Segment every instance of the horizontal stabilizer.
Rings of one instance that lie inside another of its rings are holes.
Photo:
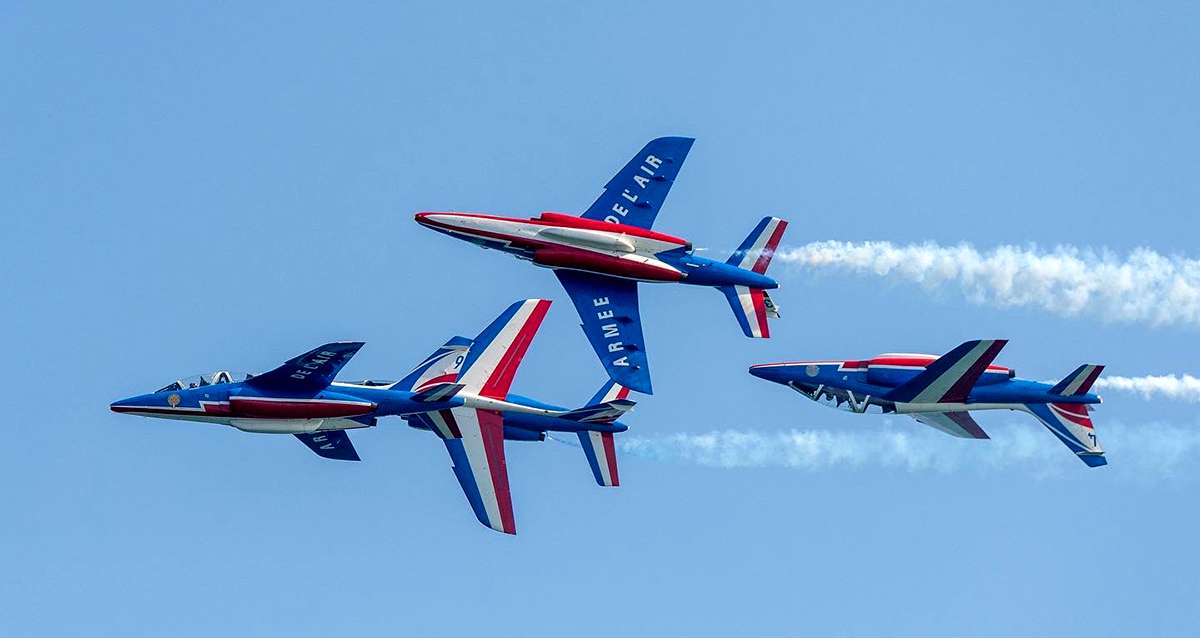
[[[781,317],[778,310],[764,289],[739,286],[723,286],[719,288],[726,296],[733,311],[745,335],[752,338],[770,338],[768,319]]]
[[[577,433],[582,447],[597,484],[603,487],[615,487],[620,485],[615,450],[614,434],[610,432],[604,432],[587,431]]]
[[[413,401],[433,403],[447,401],[453,397],[464,388],[464,385],[453,383],[438,383],[414,394],[411,398]]]
[[[1049,393],[1064,396],[1071,396],[1087,394],[1103,370],[1103,365],[1086,364],[1080,366],[1052,388]]]
[[[585,423],[609,423],[617,419],[636,405],[634,401],[623,399],[619,399],[590,405],[572,410],[556,415],[559,418]]]
[[[295,434],[296,437],[315,453],[322,457],[336,460],[361,461],[347,433],[340,430]]]

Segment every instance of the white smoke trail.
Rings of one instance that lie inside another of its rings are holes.
[[[1034,306],[1066,317],[1087,313],[1108,320],[1162,324],[1200,324],[1200,260],[1163,255],[1148,249],[1137,249],[1123,258],[1112,253],[1060,246],[1046,252],[1033,247],[1001,246],[983,253],[966,243],[947,248],[933,243],[898,245],[887,242],[850,242],[828,241],[777,251],[775,259],[812,268],[831,268],[858,274],[891,275],[934,289],[956,283],[971,301],[982,304],[993,303],[1003,306]]]
[[[1200,402],[1200,378],[1185,374],[1181,376],[1172,374],[1168,375],[1133,377],[1109,376],[1098,379],[1093,387],[1098,390],[1111,390],[1135,393],[1145,400],[1166,399],[1190,402]]]
[[[696,434],[686,433],[649,437],[624,435],[618,439],[621,451],[632,456],[725,469],[778,467],[809,471],[869,468],[883,468],[914,472],[947,473],[964,469],[1028,471],[1038,476],[1055,475],[1072,469],[1087,470],[1061,443],[1035,423],[987,428],[992,439],[983,441],[959,439],[906,423],[902,426],[870,431],[790,430],[775,432],[729,429]],[[1191,462],[1200,451],[1200,426],[1189,428],[1161,424],[1133,427],[1106,423],[1099,433],[1111,466],[1099,471],[1152,479],[1174,475],[1180,467],[1195,467]]]

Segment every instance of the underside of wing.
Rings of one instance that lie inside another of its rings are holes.
[[[556,270],[555,273],[571,298],[582,322],[581,326],[602,364],[612,380],[635,391],[651,395],[652,388],[639,311],[637,283],[633,281],[567,270]]]
[[[360,459],[346,431],[335,430],[309,433],[295,433],[297,438],[316,454],[324,458],[338,460],[359,461]]]
[[[962,438],[985,439],[990,438],[967,411],[956,411],[955,412],[927,413],[912,414],[911,416],[917,421],[951,435]]]
[[[504,450],[504,429],[502,416],[497,412],[467,408],[453,408],[428,415],[434,426],[433,431],[442,439],[451,458],[454,472],[478,520],[487,527],[508,534],[516,534],[515,523]]]
[[[652,140],[619,171],[606,185],[603,193],[581,217],[587,219],[632,225],[650,229],[695,139],[680,137],[664,137]]]

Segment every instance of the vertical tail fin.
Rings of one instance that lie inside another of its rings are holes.
[[[581,431],[577,433],[579,440],[597,484],[603,487],[615,487],[620,485],[615,448],[614,432]],[[630,390],[610,380],[589,400],[589,405],[593,405],[626,400]]]
[[[459,336],[454,336],[408,373],[404,378],[393,385],[390,389],[418,392],[426,388],[442,383],[449,383],[455,380],[459,368],[464,361],[472,340]]]
[[[774,217],[764,217],[726,262],[733,266],[761,274],[765,273],[787,226],[788,222],[782,219]]]
[[[1087,394],[1103,370],[1104,365],[1085,364],[1080,366],[1074,371],[1049,390],[1051,394],[1066,396],[1082,395]]]

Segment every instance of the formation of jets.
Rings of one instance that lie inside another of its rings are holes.
[[[380,417],[394,416],[441,439],[451,459],[452,469],[478,521],[491,529],[515,535],[516,529],[504,451],[504,441],[542,441],[552,432],[576,434],[596,484],[609,488],[620,485],[614,435],[629,428],[617,420],[635,405],[629,391],[652,394],[651,376],[638,301],[639,283],[682,283],[716,288],[724,294],[746,337],[770,338],[769,320],[781,316],[768,292],[779,285],[765,274],[788,223],[776,217],[763,218],[733,254],[723,263],[695,255],[690,241],[651,229],[694,141],[683,136],[653,139],[607,183],[602,194],[580,217],[549,211],[528,219],[469,212],[419,212],[414,219],[423,226],[486,248],[494,248],[554,271],[578,312],[585,334],[609,377],[586,405],[571,410],[510,393],[515,374],[550,306],[549,300],[531,299],[515,302],[473,339],[454,336],[399,381],[336,381],[337,372],[364,346],[362,342],[331,342],[315,348],[262,375],[240,375],[227,371],[175,381],[157,391],[112,402],[111,411],[142,416],[218,423],[253,433],[292,434],[320,457],[357,462],[360,458],[347,431],[376,426]],[[1086,364],[1055,385],[1017,379],[1011,369],[992,365],[1005,340],[968,341],[944,355],[886,354],[864,360],[826,360],[752,365],[750,374],[791,387],[810,399],[853,411],[904,414],[956,437],[989,438],[969,413],[982,410],[1015,410],[1031,413],[1088,466],[1105,465],[1087,407],[1101,402],[1090,390],[1104,366]]]

